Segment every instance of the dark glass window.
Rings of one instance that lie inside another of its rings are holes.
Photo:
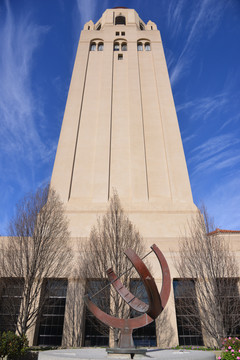
[[[125,32],[121,32],[121,35],[124,36],[125,36]]]
[[[135,346],[155,346],[157,345],[156,340],[156,328],[155,321],[154,321],[148,325],[138,329],[133,330],[133,338]],[[148,303],[148,297],[144,286],[141,280],[139,279],[131,279],[130,284],[130,291],[137,297],[146,303]],[[130,317],[135,317],[140,315],[140,313],[136,311],[131,309],[130,312]]]
[[[96,49],[96,43],[94,42],[90,44],[90,51],[95,51]]]
[[[109,327],[105,325],[98,321],[92,313],[85,307],[85,323],[84,342],[84,346],[109,346]],[[93,297],[92,300],[97,306],[107,313],[109,313],[109,303],[110,299],[109,288],[108,286],[105,290],[100,292],[99,295]],[[86,293],[88,293],[90,297],[97,293],[98,291],[102,290],[104,286],[108,283],[104,280],[98,279],[93,280],[88,280],[86,286]]]
[[[176,311],[178,332],[179,345],[203,345],[202,332],[198,307],[194,281],[189,279],[184,280],[173,280],[174,295]]]
[[[120,47],[118,42],[114,43],[114,51],[119,51]]]
[[[119,17],[118,15],[115,19],[115,25],[126,25],[126,20],[124,16],[119,15]]]
[[[21,302],[24,282],[24,280],[20,278],[3,278],[0,282],[0,332],[7,331],[11,331],[16,332],[16,325],[20,309]]]
[[[119,32],[114,33],[117,35],[115,36],[119,36]]]
[[[103,51],[104,49],[104,45],[101,41],[98,45],[98,51]]]
[[[123,51],[127,51],[127,42],[126,44],[125,42],[121,44],[121,50]]]
[[[118,60],[123,60],[123,54],[118,54]]]
[[[148,42],[146,42],[145,45],[145,50],[147,51],[151,51],[150,43]]]
[[[46,301],[44,305],[40,319],[39,329],[38,334],[38,345],[42,345],[61,346],[63,330],[64,319],[66,299],[67,287],[67,279],[48,279],[44,281],[42,292],[43,290],[46,297]]]
[[[97,31],[98,29],[98,32],[101,28],[101,23],[99,23],[96,28]]]
[[[143,44],[140,42],[138,42],[137,45],[137,50],[139,51],[143,51]]]
[[[145,28],[143,24],[141,23],[139,23],[140,30],[145,30]]]
[[[238,279],[232,278],[220,278],[216,280],[215,286],[216,298],[218,299],[220,308],[221,308],[221,313],[223,314],[223,318],[224,326],[227,331],[227,336],[240,336],[240,325],[239,321],[240,307],[240,298],[238,288]]]

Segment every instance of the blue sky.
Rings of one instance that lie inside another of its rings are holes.
[[[188,167],[194,202],[198,205],[204,202],[218,227],[225,229],[240,229],[240,0],[137,0],[133,1],[97,0],[0,0],[0,172],[0,234],[6,234],[8,221],[14,212],[16,202],[28,192],[50,181],[70,80],[80,32],[85,22],[91,19],[95,22],[99,19],[105,9],[117,6],[124,6],[136,9],[143,21],[153,20],[161,33]]]

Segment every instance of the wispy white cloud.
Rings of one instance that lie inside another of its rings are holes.
[[[239,190],[240,186],[240,172],[237,173],[235,173],[234,176],[229,176],[229,178],[224,178],[224,181],[216,184],[214,188],[208,193],[206,193],[206,198],[205,203],[208,209],[210,214],[214,215],[216,226],[223,229],[236,230],[240,230],[239,203],[240,205],[240,194]]]
[[[220,131],[221,131],[226,127],[227,127],[232,123],[234,123],[239,124],[240,120],[240,114],[238,114],[229,118],[227,118],[227,119],[222,125],[219,130]]]
[[[190,55],[188,57],[180,56],[175,63],[174,65],[173,63],[173,67],[174,68],[170,69],[170,77],[171,85],[174,86],[175,84],[179,79],[182,76],[190,69],[191,64],[191,60]]]
[[[230,96],[225,90],[223,93],[217,94],[213,96],[205,97],[190,101],[187,102],[183,104],[178,104],[176,107],[177,111],[179,112],[183,110],[188,110],[189,118],[192,120],[197,120],[199,119],[204,120],[209,117],[217,111],[221,111],[224,108],[226,111],[226,106],[230,104],[231,103],[229,97]]]
[[[230,167],[233,168],[235,165],[240,164],[240,154],[236,155],[234,155],[234,152],[228,152],[227,154],[223,154],[225,155],[225,160],[223,156],[221,160],[221,161],[216,164],[215,168],[218,169],[222,169]],[[226,156],[231,155],[228,157]]]
[[[77,5],[81,21],[81,28],[83,28],[84,24],[90,20],[92,20],[95,18],[97,6],[97,2],[94,0],[86,0],[88,1],[82,0],[77,0]]]
[[[193,168],[192,175],[194,175],[200,172],[204,172],[208,174],[215,171],[234,167],[238,164],[240,164],[240,154],[236,154],[234,150],[234,146],[239,144],[240,140],[233,134],[226,134],[213,137],[205,142],[199,146],[195,147],[193,151],[192,150],[193,155],[189,159],[189,164],[191,164]]]
[[[202,157],[211,156],[228,148],[236,144],[240,143],[240,139],[236,138],[235,138],[233,134],[224,134],[226,135],[221,135],[213,137],[209,139],[204,143],[198,146],[193,149],[193,152],[197,152],[199,157]]]
[[[184,6],[184,0],[180,0],[176,2],[170,2],[168,3],[167,16],[167,24],[170,29],[171,27],[171,33],[170,33],[172,38],[175,38],[176,36],[182,28],[182,19],[183,21],[182,13]],[[174,26],[171,25],[175,24],[174,25]]]
[[[184,133],[182,133],[182,139],[185,144],[195,138],[196,138],[196,134],[192,134],[187,136],[186,137]]]
[[[171,49],[167,47],[165,49],[165,55],[168,68],[169,69],[171,68],[175,61],[175,55]]]
[[[34,120],[34,115],[38,110],[36,107],[32,92],[31,75],[33,55],[38,46],[42,36],[48,29],[31,23],[28,14],[24,17],[14,18],[11,11],[10,4],[7,0],[5,3],[6,9],[6,18],[0,30],[0,42],[1,46],[0,59],[0,106],[1,122],[0,135],[4,142],[1,142],[1,150],[10,155],[17,152],[18,154],[30,159],[36,151],[39,155],[45,151],[45,147],[38,133]]]
[[[195,174],[200,172],[204,172],[205,174],[206,175],[210,173],[214,173],[216,170],[220,170],[228,168],[232,168],[238,164],[240,164],[240,155],[235,156],[233,151],[226,151],[226,152],[218,154],[213,155],[210,157],[206,159],[202,160],[195,164],[194,170],[191,175],[195,175]]]
[[[228,2],[220,2],[216,0],[204,0],[200,2],[194,2],[194,7],[188,20],[184,25],[187,33],[185,43],[176,62],[170,71],[170,76],[171,84],[174,85],[179,80],[180,76],[183,76],[190,67],[191,60],[195,55],[194,48],[202,36],[206,36],[209,38],[215,33],[219,26],[226,7],[228,6]],[[175,29],[182,28],[181,24],[182,12],[186,10],[185,6],[189,6],[189,2],[179,2],[175,10],[171,12],[171,25],[173,29],[174,37],[179,32]]]
[[[40,133],[43,129],[39,122],[44,117],[43,105],[40,98],[36,99],[36,90],[32,81],[32,77],[34,60],[34,56],[49,28],[46,26],[40,26],[33,23],[31,14],[24,11],[16,17],[11,10],[11,2],[6,0],[1,6],[0,41],[0,115],[1,122],[0,131],[1,140],[0,145],[0,163],[4,170],[2,173],[1,179],[4,184],[5,191],[11,191],[10,186],[11,182],[15,182],[16,186],[20,188],[24,191],[28,188],[35,177],[35,171],[44,163],[54,156],[56,144],[47,144],[42,139]]]

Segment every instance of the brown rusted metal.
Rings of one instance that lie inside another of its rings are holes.
[[[106,313],[93,303],[87,294],[84,298],[84,300],[89,309],[100,321],[109,326],[120,329],[121,333],[120,334],[119,347],[124,348],[128,348],[133,347],[132,333],[133,329],[139,328],[147,325],[156,319],[157,317],[162,311],[166,305],[170,294],[171,281],[169,268],[165,258],[159,249],[155,244],[151,247],[158,259],[163,273],[162,289],[160,295],[155,282],[146,266],[140,258],[135,254],[133,250],[129,249],[124,252],[138,272],[141,278],[147,292],[149,303],[148,305],[138,299],[125,288],[111,268],[107,271],[109,279],[116,290],[129,305],[132,308],[140,312],[146,312],[138,317],[127,319],[123,319],[117,318]]]
[[[112,268],[111,268],[107,270],[107,273],[108,277],[112,284],[115,289],[119,294],[131,308],[141,313],[146,313],[149,307],[148,304],[145,303],[136,297],[125,287],[117,276],[114,272]]]
[[[162,286],[160,296],[163,309],[164,309],[166,305],[169,298],[170,293],[171,289],[171,282],[170,271],[166,260],[164,256],[158,247],[154,244],[151,247],[152,251],[153,250],[157,257],[159,261],[162,271]]]
[[[147,313],[151,318],[155,319],[160,313],[163,310],[159,293],[155,282],[149,271],[146,266],[143,262],[132,249],[129,249],[125,251],[126,255],[132,263],[140,276],[143,283],[147,292],[149,305],[148,308]]]

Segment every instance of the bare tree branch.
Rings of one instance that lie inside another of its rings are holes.
[[[215,345],[221,346],[221,342],[223,338],[229,335],[234,335],[236,329],[240,322],[238,284],[239,271],[236,259],[234,255],[230,250],[229,245],[221,235],[213,231],[214,227],[214,223],[209,217],[205,208],[203,208],[187,227],[186,234],[179,240],[179,256],[175,258],[175,264],[180,278],[185,279],[182,290],[185,294],[192,294],[190,278],[194,280],[196,292],[196,299],[194,300],[192,296],[184,296],[185,307],[185,319],[188,323],[190,328],[197,332],[201,331],[201,327],[207,337],[215,340]],[[201,321],[201,326],[199,324],[199,314]]]
[[[123,252],[131,247],[141,258],[145,251],[142,237],[125,214],[121,205],[116,190],[111,198],[107,212],[103,217],[98,219],[97,224],[91,230],[89,241],[84,244],[80,250],[82,258],[81,263],[81,274],[86,283],[86,288],[91,296],[99,290],[103,288],[108,282],[106,275],[106,270],[111,267],[117,275],[123,274],[120,281],[129,286],[130,279],[140,278],[134,268],[131,268],[131,264]],[[92,299],[101,309],[116,317],[124,318],[129,317],[130,313],[129,307],[116,292],[113,287],[108,286]],[[109,331],[105,325],[101,324],[94,319],[93,322],[101,332],[107,335]],[[118,338],[118,330],[114,328],[114,341],[117,342]],[[132,293],[136,290],[131,288]],[[130,268],[128,272],[125,271]]]
[[[14,323],[19,334],[25,334],[28,329],[35,324],[36,320],[40,313],[45,301],[44,293],[40,295],[43,279],[54,277],[63,277],[67,275],[71,257],[71,253],[68,244],[69,236],[68,227],[68,223],[65,217],[63,205],[55,191],[47,186],[38,190],[35,194],[31,194],[25,197],[22,202],[18,204],[16,214],[10,222],[9,231],[9,235],[7,243],[3,248],[0,254],[0,276],[3,282],[3,287],[8,287],[9,278],[15,279],[22,288],[21,299],[21,304],[18,317],[12,312]],[[9,297],[9,305],[11,312],[14,308],[15,297]]]

